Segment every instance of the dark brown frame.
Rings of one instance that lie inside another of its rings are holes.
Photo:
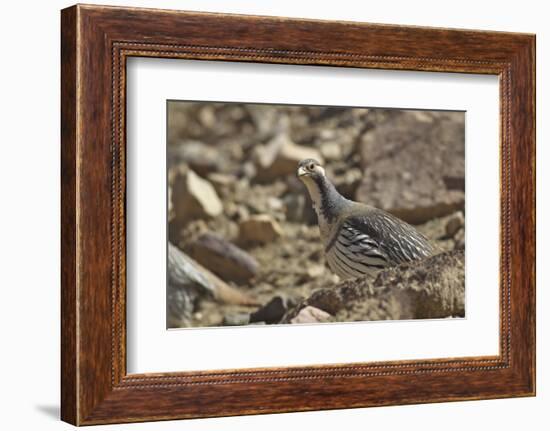
[[[62,49],[62,151],[62,326],[61,416],[64,421],[79,425],[199,417],[343,408],[535,395],[535,35],[306,20],[78,5],[62,11],[61,43]],[[501,136],[501,180],[500,355],[493,357],[446,358],[435,360],[345,364],[302,367],[126,375],[125,329],[125,66],[128,56],[136,56],[351,67],[492,74],[500,76]]]

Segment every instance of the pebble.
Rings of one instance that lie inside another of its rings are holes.
[[[260,214],[258,215],[254,215],[247,219],[239,223],[239,241],[243,243],[268,243],[282,236],[283,235],[283,231],[278,222],[270,216],[266,214]]]
[[[236,179],[233,175],[214,172],[208,175],[207,178],[211,183],[214,187],[219,194],[220,191],[234,183],[235,183]]]
[[[322,155],[325,159],[329,161],[340,160],[342,156],[341,146],[335,142],[326,142],[321,145],[320,150]]]
[[[279,295],[274,297],[265,305],[255,312],[250,315],[250,323],[257,322],[265,322],[269,324],[279,323],[286,312],[289,309],[296,305],[298,301],[297,298],[293,298],[285,295]]]
[[[445,229],[446,237],[449,238],[453,237],[459,230],[460,228],[464,226],[464,215],[460,211],[453,214],[448,220],[446,224]]]
[[[295,324],[307,324],[328,322],[332,316],[328,313],[322,310],[312,306],[307,306],[302,309],[299,312],[295,317],[290,320],[290,323]]]
[[[258,148],[256,156],[257,171],[255,179],[260,182],[269,182],[288,175],[292,175],[296,173],[298,164],[302,159],[312,158],[317,160],[323,164],[323,159],[320,152],[315,148],[298,145],[293,142],[286,134],[279,134],[266,145]]]
[[[227,326],[239,326],[248,325],[250,320],[249,317],[250,317],[248,313],[229,313],[224,316],[223,320],[222,325]]]
[[[326,268],[322,265],[312,265],[308,267],[307,271],[307,275],[311,278],[317,278],[323,275]]]

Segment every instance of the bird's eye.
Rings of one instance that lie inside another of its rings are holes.
[[[313,171],[315,166],[313,163],[310,163],[308,167],[309,169],[309,170]]]

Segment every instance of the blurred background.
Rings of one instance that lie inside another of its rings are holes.
[[[416,226],[443,251],[464,249],[464,154],[465,112],[402,110],[396,109],[299,106],[173,101],[168,101],[168,144],[167,153],[169,196],[169,234],[171,266],[185,267],[183,287],[181,281],[168,283],[167,327],[208,326],[282,323],[282,318],[291,308],[318,289],[340,282],[325,264],[314,211],[304,186],[296,177],[297,164],[302,159],[312,157],[324,164],[328,176],[345,197],[381,208]],[[317,315],[306,321],[284,323],[308,323],[332,320],[335,316]],[[347,320],[361,320],[365,316],[346,314]]]

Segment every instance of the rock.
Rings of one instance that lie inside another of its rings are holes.
[[[445,235],[448,239],[454,237],[458,230],[464,226],[464,217],[463,213],[459,211],[452,215],[447,221],[445,228]]]
[[[247,282],[257,274],[259,269],[259,264],[250,254],[219,236],[210,232],[201,235],[193,241],[185,246],[185,250],[191,257],[223,279],[241,284]]]
[[[238,180],[232,175],[215,172],[211,173],[207,176],[208,181],[213,185],[217,193],[221,193],[225,189],[233,184]]]
[[[326,268],[322,265],[312,265],[308,267],[307,272],[308,277],[312,279],[317,278],[323,275]]]
[[[333,181],[335,186],[340,193],[346,198],[353,199],[355,195],[357,189],[361,182],[363,175],[360,169],[356,168],[352,168],[347,170],[343,175],[333,177]]]
[[[172,189],[171,185],[168,185],[168,193],[167,197],[168,201],[168,222],[172,221],[175,217],[172,200]]]
[[[284,204],[282,200],[276,197],[270,196],[267,200],[267,204],[270,210],[275,211],[283,211],[284,209]]]
[[[332,316],[326,312],[312,306],[307,306],[302,308],[294,318],[290,319],[290,323],[295,324],[304,324],[321,323],[330,321]]]
[[[239,242],[244,243],[267,243],[275,240],[283,235],[283,232],[279,224],[271,217],[265,214],[250,216],[252,217],[239,223]]]
[[[298,194],[289,194],[284,197],[283,200],[285,207],[285,216],[287,221],[299,223],[305,223],[309,225],[317,225],[317,216],[312,206],[310,197],[302,193]]]
[[[459,190],[464,192],[465,190],[465,179],[464,175],[459,174],[454,176],[448,175],[444,175],[443,177],[443,181],[447,189],[452,190]]]
[[[355,199],[385,210],[410,223],[419,224],[431,219],[444,216],[464,208],[464,189],[460,186],[464,180],[465,142],[464,112],[421,112],[405,110],[389,112],[385,119],[363,135],[359,148],[363,178],[355,194]]]
[[[289,118],[285,115],[280,115],[280,108],[274,105],[245,105],[249,115],[252,119],[259,137],[264,138],[273,134],[274,131],[283,131],[288,129],[289,123]]]
[[[236,204],[235,202],[229,201],[225,203],[225,214],[231,219],[237,221],[241,221],[249,218],[250,212],[246,206]]]
[[[185,162],[194,171],[200,175],[204,176],[212,172],[219,171],[222,159],[217,149],[216,148],[205,144],[199,141],[188,140],[168,147],[168,158],[173,162]]]
[[[342,153],[341,148],[339,144],[335,142],[326,142],[320,145],[320,151],[322,155],[325,160],[330,161],[340,160],[342,157]]]
[[[201,108],[198,114],[198,117],[203,127],[208,128],[212,128],[215,126],[216,122],[216,115],[213,107],[208,105],[206,105]]]
[[[253,179],[256,175],[257,170],[255,164],[251,162],[245,162],[242,166],[240,170],[241,175],[248,179]]]
[[[250,315],[250,323],[259,322],[265,322],[269,324],[279,323],[289,308],[294,307],[298,301],[294,298],[288,296],[280,295],[274,297],[266,304],[258,310]]]
[[[465,291],[464,250],[457,250],[442,253],[423,260],[383,270],[375,276],[346,280],[334,286],[317,290],[285,315],[282,323],[287,323],[299,315],[300,311],[308,306],[313,306],[333,316],[338,321],[396,320],[456,317],[465,317]]]
[[[315,261],[319,261],[323,258],[324,252],[322,248],[319,248],[315,250],[310,254],[309,259]]]
[[[256,165],[257,170],[255,180],[259,182],[269,182],[287,175],[295,175],[299,161],[308,158],[313,158],[322,163],[323,160],[319,151],[313,148],[297,145],[291,141],[288,135],[281,133],[274,138],[266,145],[258,148],[256,155]]]
[[[255,305],[258,301],[228,285],[185,254],[172,244],[168,242],[167,281],[167,321],[169,327],[182,327],[189,326],[197,303],[200,299],[210,298],[224,303],[246,305]]]
[[[175,241],[171,241],[175,244],[182,250],[185,248],[185,244],[203,234],[209,231],[208,224],[204,220],[198,219],[189,222],[179,231]]]
[[[193,219],[200,219],[216,217],[222,213],[223,207],[221,202],[212,184],[200,177],[191,170],[184,173],[180,173],[174,180],[174,184],[172,192],[172,200],[174,212],[176,219],[181,222],[186,222]]]
[[[229,313],[225,315],[224,316],[222,324],[222,325],[227,326],[239,326],[248,325],[249,323],[249,314],[247,313]]]
[[[463,228],[462,228],[457,231],[457,232],[454,237],[455,244],[454,248],[457,250],[464,250],[465,248],[465,232]]]

